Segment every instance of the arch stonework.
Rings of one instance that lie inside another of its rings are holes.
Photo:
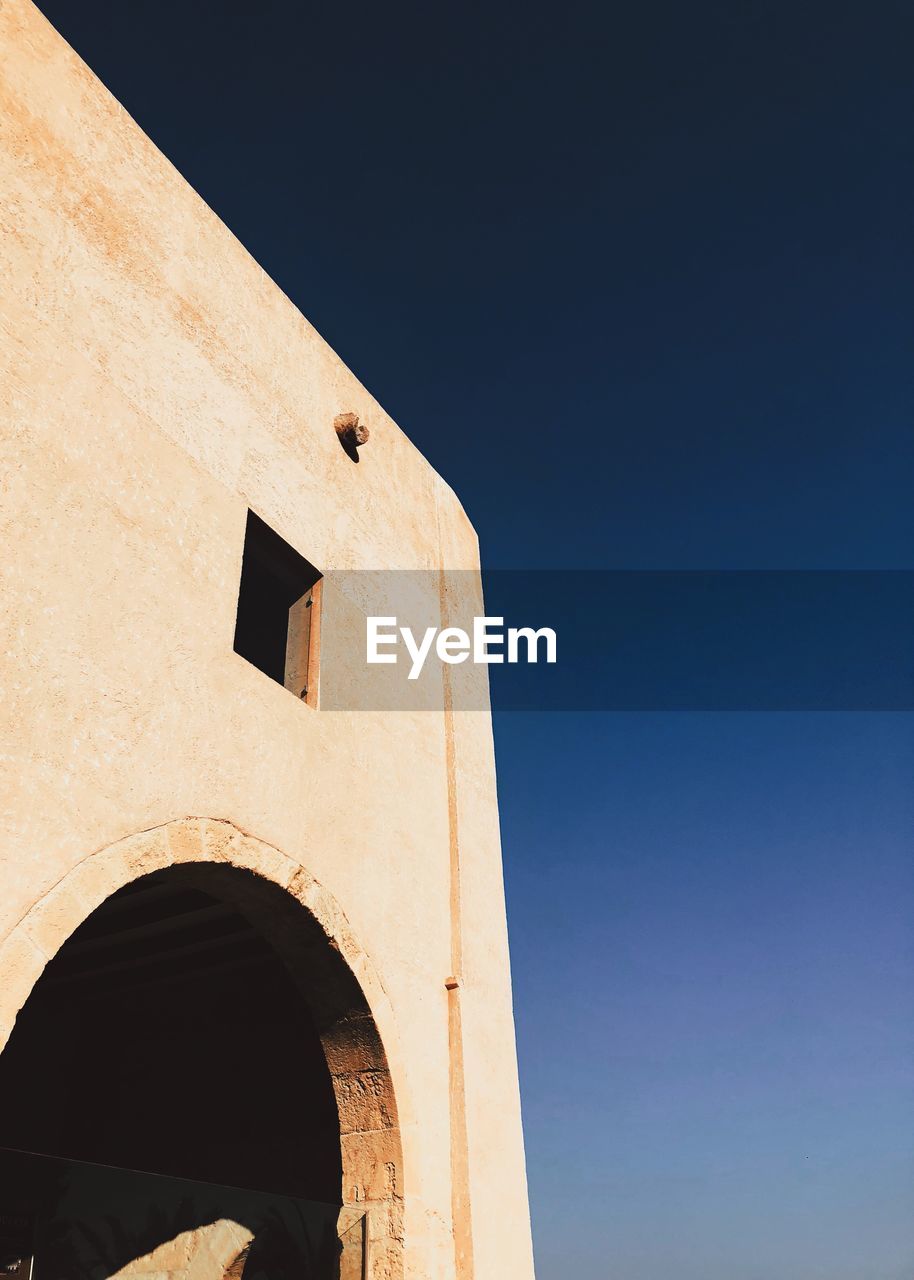
[[[405,1075],[397,1058],[393,1012],[377,974],[335,899],[302,865],[273,846],[238,829],[226,819],[181,818],[123,838],[87,856],[30,908],[0,944],[0,1054],[6,1045],[18,1015],[47,964],[81,923],[118,889],[152,872],[180,866],[189,879],[231,901],[260,927],[285,963],[310,1007],[329,1068],[339,1117],[343,1175],[341,1231],[365,1213],[372,1280],[396,1280],[404,1274],[404,1181],[401,1127],[406,1099]],[[276,916],[277,889],[290,909],[282,920]],[[232,869],[250,872],[246,887]],[[266,898],[250,888],[259,884],[269,892]]]

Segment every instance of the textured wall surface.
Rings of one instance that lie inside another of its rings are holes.
[[[228,1280],[243,1276],[244,1255],[253,1238],[252,1233],[242,1226],[228,1220],[220,1220],[208,1226],[184,1233],[118,1271],[112,1280],[198,1280]]]
[[[476,568],[477,540],[455,497],[362,386],[27,0],[6,0],[0,7],[2,58],[2,446],[0,695],[2,699],[2,840],[0,844],[0,1043],[43,965],[96,903],[131,871],[94,856],[155,829],[181,832],[190,820],[213,820],[262,851],[264,876],[296,867],[334,905],[327,936],[355,940],[366,993],[383,1039],[399,1116],[405,1274],[411,1277],[525,1278],[532,1275],[490,723],[485,713],[323,712],[299,701],[232,651],[245,518],[249,506],[321,570]],[[332,423],[339,413],[356,413],[372,434],[357,466],[341,447]],[[218,842],[199,838],[195,858],[218,858]]]

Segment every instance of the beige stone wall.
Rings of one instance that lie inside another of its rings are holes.
[[[223,823],[304,874],[339,917],[327,930],[350,938],[390,1065],[402,1146],[402,1225],[406,1276],[523,1280],[532,1275],[489,717],[482,713],[328,713],[305,706],[234,653],[232,641],[246,511],[250,506],[320,569],[476,567],[476,536],[452,493],[379,406],[27,0],[0,4],[2,147],[2,451],[0,485],[2,840],[0,844],[0,1040],[4,1040],[30,983],[99,896],[118,886],[99,854],[145,832],[196,818]],[[357,466],[344,454],[331,424],[340,412],[356,412],[372,433]]]
[[[244,1258],[253,1239],[251,1232],[242,1226],[229,1220],[222,1219],[205,1227],[182,1233],[173,1240],[163,1244],[149,1254],[135,1260],[117,1272],[111,1280],[234,1280],[243,1276]]]

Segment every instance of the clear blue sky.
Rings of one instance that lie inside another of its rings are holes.
[[[563,608],[562,568],[914,568],[912,377],[914,18],[908,3],[606,3],[442,5],[213,0],[48,0],[42,8],[456,488],[478,528],[487,565],[544,569],[543,585]],[[496,729],[530,1179],[540,1280],[909,1280],[914,1272],[914,876],[911,863],[914,732],[911,714],[499,714]]]

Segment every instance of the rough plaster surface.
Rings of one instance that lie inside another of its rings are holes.
[[[476,537],[455,497],[387,415],[27,0],[5,0],[0,6],[2,125],[2,451],[0,462],[0,696],[2,700],[0,889],[0,1039],[4,1039],[46,960],[105,895],[161,862],[249,857],[251,870],[282,885],[319,919],[358,976],[385,1052],[401,1150],[386,1159],[359,1123],[343,1127],[344,1166],[359,1173],[343,1196],[386,1205],[377,1236],[403,1244],[399,1261],[376,1249],[375,1275],[524,1280],[532,1275],[490,723],[484,713],[328,713],[304,705],[233,652],[232,640],[246,513],[250,506],[320,569],[476,569]],[[333,419],[351,412],[371,433],[356,465],[341,447]],[[326,1052],[350,1053],[347,1038]],[[460,988],[444,990],[457,967]]]

